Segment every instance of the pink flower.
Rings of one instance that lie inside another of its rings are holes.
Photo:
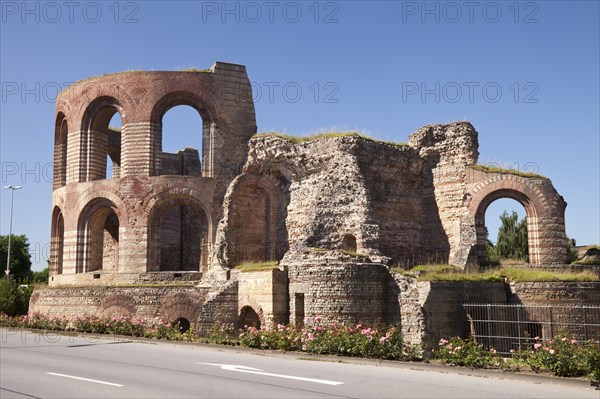
[[[439,345],[440,346],[442,346],[448,343],[448,341],[442,338],[441,340],[440,338]]]
[[[538,336],[537,336],[533,339],[538,340],[541,338]]]
[[[566,342],[567,340],[566,336],[565,338],[564,336],[562,339],[563,342]]]
[[[494,347],[490,348],[490,352],[493,354],[495,354],[498,352],[493,348]]]
[[[554,354],[555,352],[555,350],[551,348],[550,348],[548,352],[551,354]]]
[[[510,353],[514,353],[516,351],[514,349],[510,349]]]
[[[535,343],[537,344],[534,344],[534,349],[537,350],[543,345],[539,343]]]
[[[572,339],[571,342],[571,344],[576,344],[577,342],[577,340],[576,339]]]

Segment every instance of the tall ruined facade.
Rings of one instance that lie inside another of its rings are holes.
[[[389,266],[428,263],[449,263],[475,270],[485,257],[485,212],[489,204],[498,198],[512,198],[524,206],[527,215],[530,263],[538,265],[565,263],[567,258],[564,213],[566,204],[547,178],[478,167],[478,134],[469,122],[425,126],[411,135],[406,145],[384,143],[350,134],[296,140],[276,135],[256,135],[256,122],[250,83],[244,66],[220,63],[205,71],[157,72],[124,72],[81,81],[64,90],[57,99],[54,155],[55,163],[52,203],[52,240],[49,288],[34,292],[30,311],[56,315],[133,315],[170,321],[182,319],[208,327],[215,322],[250,323],[301,322],[308,315],[344,322],[399,322],[403,286],[389,273]],[[169,109],[179,105],[191,105],[202,117],[201,153],[189,147],[174,154],[163,152],[162,118]],[[278,269],[259,272],[239,272],[236,264],[278,260]],[[108,124],[117,111],[123,122],[119,131]],[[107,178],[107,157],[112,164],[112,176]]]

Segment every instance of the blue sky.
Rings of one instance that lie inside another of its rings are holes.
[[[41,2],[1,1],[0,80],[2,85],[0,117],[2,184],[24,185],[15,195],[13,233],[29,236],[35,269],[43,267],[49,251],[51,200],[51,170],[56,93],[71,82],[106,73],[138,69],[151,70],[205,69],[217,61],[245,64],[253,85],[259,131],[278,131],[301,136],[323,130],[357,130],[383,140],[406,141],[409,134],[423,125],[469,119],[480,133],[480,163],[492,163],[547,175],[568,204],[566,214],[567,234],[581,244],[600,243],[600,27],[599,1],[477,1],[473,2],[351,1],[264,1],[251,2],[151,1]],[[165,117],[165,149],[199,145],[197,116],[186,107],[172,109]],[[503,209],[524,211],[515,201],[500,200],[491,205],[486,215],[491,233],[498,229],[496,220]],[[9,191],[1,190],[0,234],[8,234]]]

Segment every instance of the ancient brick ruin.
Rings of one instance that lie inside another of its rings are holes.
[[[455,264],[474,271],[485,258],[485,209],[497,198],[513,198],[524,206],[527,216],[531,264],[541,265],[566,263],[565,202],[546,177],[491,170],[477,166],[478,152],[477,131],[467,122],[425,126],[411,135],[408,144],[389,144],[354,135],[335,135],[296,140],[277,135],[257,135],[252,91],[244,66],[218,63],[206,71],[153,72],[137,71],[107,75],[78,82],[61,93],[57,101],[54,156],[55,160],[52,218],[52,247],[49,288],[33,293],[31,311],[55,315],[89,314],[158,317],[171,321],[182,319],[207,327],[218,321],[244,324],[301,323],[306,315],[344,322],[398,322],[410,315],[412,286],[390,273],[389,266],[432,262]],[[170,108],[184,104],[197,110],[202,119],[201,153],[189,147],[175,154],[163,153],[162,118]],[[268,271],[240,272],[235,265],[261,261],[277,261],[279,267]],[[503,291],[479,289],[468,293],[470,299],[495,300]],[[118,111],[124,124],[120,131],[109,128],[109,121]],[[112,177],[107,179],[106,157],[112,161]]]

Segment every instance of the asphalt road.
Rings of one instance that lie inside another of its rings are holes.
[[[449,369],[418,370],[403,366],[398,367],[305,360],[296,356],[274,356],[260,352],[221,347],[195,346],[170,343],[133,342],[113,337],[100,339],[89,337],[60,336],[52,334],[41,335],[26,331],[0,329],[0,398],[279,398],[551,398],[600,398],[600,392],[585,385],[553,383],[547,379],[506,377],[500,374],[484,373],[480,376],[460,375]]]

